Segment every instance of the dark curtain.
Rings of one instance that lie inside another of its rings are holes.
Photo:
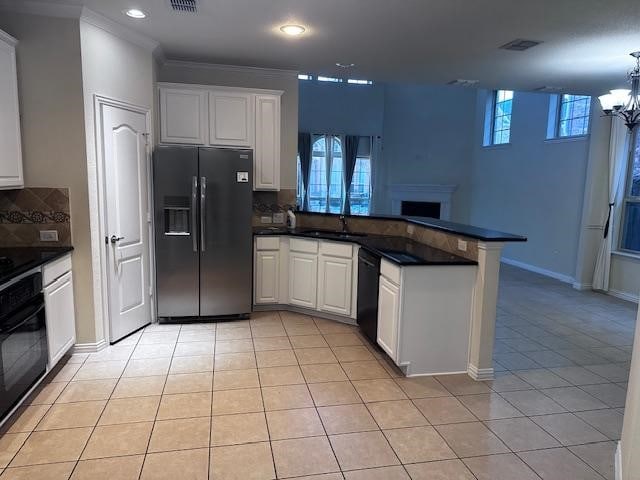
[[[342,151],[344,166],[345,196],[344,214],[350,214],[350,190],[356,163],[359,141],[359,136],[346,135],[343,140]]]
[[[304,190],[303,205],[300,206],[304,210],[308,210],[309,204],[308,188],[310,175],[311,159],[312,152],[311,149],[311,133],[299,132],[298,137],[298,152],[301,166],[302,182]]]

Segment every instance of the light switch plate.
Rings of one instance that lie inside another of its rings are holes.
[[[283,224],[284,222],[284,213],[280,212],[281,213],[274,213],[273,216],[273,223],[279,224]]]
[[[271,224],[272,222],[272,217],[270,216],[266,216],[266,215],[260,217],[260,222],[263,224]]]
[[[40,241],[45,242],[56,242],[59,240],[58,235],[58,231],[56,230],[41,230],[43,231],[39,231],[39,233]]]
[[[458,240],[458,250],[467,252],[467,242],[463,240],[459,239]]]

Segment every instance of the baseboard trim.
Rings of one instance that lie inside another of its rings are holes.
[[[503,257],[500,262],[516,267],[558,280],[564,283],[572,284],[573,285],[575,281],[573,277],[563,274],[531,265],[526,263],[511,259]]]
[[[614,462],[614,466],[615,480],[622,480],[622,469],[621,446],[621,441],[618,441],[615,453]]]
[[[266,305],[253,305],[253,311],[257,312],[264,311],[288,311],[336,321],[350,325],[356,326],[358,322],[354,319],[326,312],[285,304],[272,304]]]
[[[629,293],[614,289],[610,289],[607,293],[607,294],[612,296],[618,298],[635,303],[639,303],[640,298],[636,295],[634,295]]]
[[[592,284],[590,283],[584,283],[574,282],[572,286],[573,286],[574,289],[583,291],[588,290],[592,290]]]
[[[95,353],[100,351],[107,347],[107,342],[103,339],[99,341],[94,343],[85,343],[75,344],[73,347],[72,353]]]
[[[468,367],[467,374],[473,379],[477,381],[492,380],[494,379],[494,367],[488,368],[479,368],[472,364],[469,364]]]

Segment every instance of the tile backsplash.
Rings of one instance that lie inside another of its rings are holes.
[[[276,192],[257,191],[253,193],[253,226],[268,226],[272,225],[281,226],[286,222],[286,213],[288,209],[295,210],[296,206],[296,189],[283,189]],[[284,222],[276,222],[273,218],[273,214],[284,213]],[[265,224],[261,222],[261,217],[271,217],[272,224]]]
[[[0,191],[0,247],[37,246],[71,246],[71,234],[69,196],[69,191],[65,188],[48,188],[32,187],[19,190]],[[43,230],[54,230],[58,232],[58,242],[41,242],[39,232]]]

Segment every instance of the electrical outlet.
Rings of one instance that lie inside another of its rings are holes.
[[[260,222],[263,224],[269,224],[273,223],[272,218],[272,216],[268,215],[269,216],[265,215],[260,217]]]
[[[407,227],[407,232],[410,236],[411,235],[414,233],[415,229],[414,225],[408,224]]]
[[[458,250],[467,252],[467,242],[463,240],[460,239],[459,238],[457,243],[458,245]]]
[[[278,212],[280,213],[274,213],[272,219],[273,217],[273,223],[278,224],[283,224],[284,222],[284,213],[282,212]]]
[[[43,231],[39,231],[39,233],[40,241],[45,242],[57,242],[58,240],[58,231],[56,230],[41,230]]]

